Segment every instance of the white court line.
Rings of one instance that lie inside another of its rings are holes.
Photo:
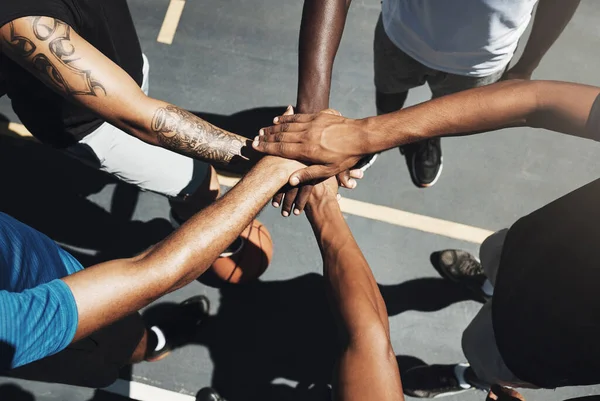
[[[340,206],[343,212],[348,214],[383,222],[394,225],[460,240],[479,244],[494,232],[488,230],[455,222],[404,211],[385,206],[360,201],[347,198],[342,198],[340,202]],[[32,136],[22,124],[13,123],[9,123],[8,128],[19,135],[24,136]],[[219,174],[218,177],[220,184],[229,187],[233,187],[240,179],[236,177],[224,176]]]
[[[182,394],[141,383],[119,379],[110,386],[102,389],[103,391],[127,397],[140,401],[196,401],[196,397],[188,395]]]
[[[170,0],[170,2],[166,14],[157,39],[158,42],[166,44],[172,44],[183,10],[185,4],[185,0]]]

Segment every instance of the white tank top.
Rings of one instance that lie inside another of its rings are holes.
[[[403,51],[426,66],[437,70],[460,75],[480,77],[490,75],[505,68],[511,60],[519,40],[529,23],[536,0],[383,0],[382,15],[385,30],[391,41]]]

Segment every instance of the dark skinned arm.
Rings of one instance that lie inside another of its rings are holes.
[[[533,72],[538,66],[543,57],[561,34],[571,19],[580,3],[580,0],[539,0],[531,33],[523,53],[518,62],[505,74],[504,79],[530,79]]]
[[[75,32],[69,25],[55,18],[30,16],[13,20],[0,28],[0,40],[2,53],[20,65],[61,96],[88,109],[122,130],[150,144],[163,147],[178,153],[214,164],[227,165],[231,163],[246,162],[249,156],[255,158],[254,152],[250,152],[245,138],[219,128],[174,105],[146,96],[134,80],[122,69]]]
[[[223,197],[191,218],[174,233],[137,257],[110,261],[87,268],[63,279],[72,291],[78,309],[78,326],[73,342],[142,308],[158,298],[187,284],[203,274],[218,256],[244,229],[279,188],[286,183],[290,173],[299,167],[296,162],[270,157],[262,159],[242,180]]]
[[[336,198],[337,186],[335,179],[331,179],[315,187],[306,210],[323,258],[323,272],[327,285],[327,290],[331,308],[335,316],[342,345],[342,349],[334,375],[333,387],[335,400],[346,401],[372,400],[391,401],[404,400],[402,386],[396,358],[391,345],[388,318],[386,307],[374,277],[341,212]]]
[[[429,101],[389,114],[358,120],[350,119],[328,113],[305,115],[282,116],[277,118],[278,125],[264,129],[265,134],[256,138],[253,147],[262,152],[305,161],[314,165],[293,174],[289,181],[292,185],[322,177],[329,177],[345,170],[364,155],[386,150],[405,144],[429,138],[452,135],[466,135],[512,127],[525,126],[545,129],[590,139],[592,134],[585,128],[593,102],[600,92],[600,88],[573,83],[545,81],[511,80],[461,92]],[[285,124],[285,132],[281,129]]]
[[[297,113],[315,113],[328,108],[333,64],[342,36],[347,14],[351,0],[305,0],[304,5],[300,30],[299,49],[299,71],[297,109]]]
[[[307,113],[315,113],[328,108],[333,64],[342,36],[347,14],[351,0],[305,0],[303,10],[299,41],[299,58],[297,108],[296,112]],[[276,207],[282,206],[282,214],[285,218],[293,213],[298,215],[303,211],[312,190],[313,186],[308,184],[300,188],[289,189],[285,194],[281,192],[274,197],[272,204]],[[352,188],[356,187],[356,181],[351,178],[350,172],[343,172],[337,177],[345,188]],[[360,172],[354,171],[353,178],[360,178]]]

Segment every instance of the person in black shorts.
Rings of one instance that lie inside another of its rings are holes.
[[[177,314],[161,318],[147,327],[137,311],[160,297],[189,283],[205,272],[222,251],[240,234],[271,197],[284,186],[291,173],[302,165],[298,162],[272,157],[263,157],[240,182],[223,197],[194,216],[170,236],[137,256],[105,262],[84,269],[78,261],[46,236],[0,212],[0,372],[12,377],[93,387],[104,387],[116,380],[121,367],[144,360],[155,361],[165,356],[172,349],[182,345],[196,334],[196,330],[208,311],[206,298],[199,296],[187,300],[180,306]]]
[[[489,299],[463,334],[463,349],[469,364],[436,365],[416,367],[403,374],[404,392],[417,397],[436,397],[496,384],[517,387],[534,387],[549,388],[600,383],[600,314],[600,302],[597,294],[600,272],[595,259],[599,225],[600,180],[596,180],[520,219],[510,229],[500,231],[487,239],[481,246],[481,263],[468,253],[456,249],[438,253],[437,267],[447,277],[472,289],[479,299]],[[309,175],[312,179],[330,177],[354,165],[361,157],[415,141],[446,135],[462,135],[519,126],[543,128],[596,141],[600,141],[600,88],[565,82],[512,80],[443,97],[386,115],[354,120],[328,113],[282,116],[275,119],[277,125],[263,129],[253,144],[255,149],[270,154],[301,160],[314,165],[291,175],[290,184],[302,183]]]

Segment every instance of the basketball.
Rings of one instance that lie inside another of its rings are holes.
[[[261,276],[267,268],[271,260],[273,251],[273,245],[270,233],[262,223],[257,220],[253,220],[251,224],[240,234],[239,240],[235,243],[231,250],[231,255],[225,254],[217,259],[213,264],[211,268],[214,274],[222,280],[231,283],[241,283],[254,280]]]

